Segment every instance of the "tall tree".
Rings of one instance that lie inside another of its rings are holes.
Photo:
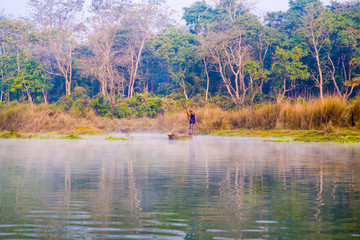
[[[42,98],[46,104],[48,103],[47,96],[48,90],[53,86],[49,82],[49,78],[47,77],[45,72],[43,66],[32,59],[31,59],[23,63],[20,73],[14,78],[13,85],[13,90],[19,89],[25,93],[28,99],[31,104],[34,102],[34,98],[40,99],[42,94]]]
[[[128,97],[132,97],[134,93],[134,88],[136,80],[138,77],[138,71],[145,45],[151,38],[155,33],[160,31],[166,26],[168,26],[168,17],[163,6],[161,1],[149,1],[149,3],[134,4],[132,8],[127,10],[127,13],[125,19],[125,28],[129,29],[130,33],[127,38],[128,46],[127,44],[129,61],[128,68],[129,79],[128,92]]]
[[[33,29],[30,24],[25,24],[20,21],[4,20],[0,22],[0,61],[1,71],[0,69],[2,86],[1,93],[1,101],[5,93],[8,95],[8,100],[10,100],[10,94],[15,92],[11,86],[13,86],[13,80],[21,73],[23,64],[30,59],[31,55],[30,51],[32,44]]]
[[[321,52],[324,48],[326,44],[329,40],[329,36],[332,30],[332,24],[331,19],[328,12],[323,9],[321,5],[314,3],[312,3],[305,7],[305,12],[302,18],[301,23],[300,31],[306,39],[308,49],[312,56],[315,60],[316,64],[316,70],[317,74],[313,73],[311,76],[315,82],[320,91],[320,98],[323,103],[324,89],[325,80],[324,77],[324,68],[322,56],[323,56]]]
[[[65,81],[65,93],[70,97],[73,79],[73,53],[75,46],[75,41],[72,35],[74,34],[77,27],[76,20],[77,16],[82,10],[84,4],[84,0],[29,0],[28,3],[30,15],[30,21],[38,26],[41,32],[38,39],[39,47],[36,54],[45,67],[48,73],[54,75],[62,76]],[[53,60],[57,63],[55,68],[52,63]]]
[[[74,29],[74,20],[77,17],[78,13],[82,11],[84,4],[85,0],[28,0],[28,6],[30,18],[28,20],[42,29],[62,29],[69,30]]]
[[[274,56],[273,71],[276,77],[279,77],[279,81],[275,82],[274,86],[277,93],[277,103],[281,102],[287,92],[295,89],[296,83],[295,81],[299,79],[305,79],[309,77],[308,68],[299,60],[306,55],[306,52],[302,49],[298,47],[294,47],[294,48],[290,50],[286,50],[281,48],[277,48]]]
[[[189,70],[196,60],[196,54],[195,50],[196,44],[195,36],[189,33],[175,28],[171,28],[168,33],[164,33],[159,36],[154,43],[154,48],[155,54],[163,59],[167,63],[168,69],[170,73],[172,78],[176,83],[180,85],[183,93],[186,99],[188,99],[188,94],[186,88],[186,84],[185,79],[188,77],[185,75],[189,74]]]
[[[355,6],[359,6],[359,3],[354,2],[353,4],[349,3],[342,4],[334,2],[332,2],[331,8],[331,12],[328,17],[332,17],[333,26],[333,30],[330,36],[330,40],[327,48],[327,59],[328,61],[327,68],[335,89],[336,94],[346,100],[353,94],[355,88],[359,85],[359,81],[353,75],[359,67],[360,48],[360,32],[359,34],[360,27],[357,20],[358,18],[356,12],[353,8]]]

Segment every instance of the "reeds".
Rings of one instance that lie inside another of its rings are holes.
[[[279,129],[310,130],[315,129],[326,130],[334,128],[353,127],[360,128],[360,98],[345,102],[340,98],[331,96],[324,98],[324,104],[318,99],[314,99],[307,101],[287,101],[277,104],[265,104],[255,107],[245,107],[237,110],[227,111],[213,105],[197,109],[194,109],[197,121],[195,127],[196,133],[210,133],[216,130],[229,130],[242,128],[249,129],[258,129],[262,130]],[[107,132],[170,132],[186,133],[188,123],[187,116],[184,110],[164,114],[154,119],[150,119],[145,117],[136,119],[111,119],[98,117],[93,112],[89,112],[85,118],[81,118],[63,112],[53,106],[44,104],[38,105],[13,103],[0,107],[0,131],[14,131],[26,133],[42,133],[46,132],[71,133],[81,134],[92,133],[97,134]]]
[[[324,99],[324,104],[318,99],[314,99],[309,101],[295,102],[286,101],[278,104],[266,104],[254,109],[247,108],[238,110],[231,114],[230,119],[231,125],[235,128],[262,129],[301,129],[305,130],[316,129],[325,129],[331,127],[347,127],[351,126],[349,117],[351,116],[352,112],[356,110],[360,112],[360,101],[358,109],[354,107],[354,104],[345,102],[341,99],[336,97],[328,97]],[[359,120],[355,120],[355,122],[359,122]]]

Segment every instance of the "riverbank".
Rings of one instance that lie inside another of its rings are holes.
[[[275,137],[283,141],[347,142],[360,142],[360,98],[348,102],[336,97],[327,97],[323,105],[318,98],[308,101],[301,100],[284,102],[277,104],[267,104],[226,111],[214,105],[199,106],[195,105],[190,106],[195,112],[197,120],[195,130],[197,135],[247,136],[254,136]],[[171,132],[185,133],[187,128],[187,117],[183,110],[168,111],[154,118],[144,117],[129,119],[124,119],[100,117],[93,111],[87,111],[86,115],[81,116],[61,110],[54,105],[39,104],[39,105],[11,103],[1,105],[0,112],[0,132],[15,132],[29,134],[51,134],[70,135],[103,134],[115,132],[131,133],[140,132],[166,133]]]
[[[330,131],[318,130],[257,130],[239,129],[237,130],[227,130],[217,131],[211,134],[213,136],[231,136],[238,137],[236,136],[258,137],[262,137],[267,138],[272,137],[276,139],[269,141],[278,142],[323,142],[346,143],[360,143],[360,131],[356,129],[334,129]]]
[[[235,130],[220,130],[209,134],[210,136],[241,137],[259,137],[264,138],[264,141],[271,142],[322,142],[345,143],[360,143],[360,131],[355,129],[339,129],[331,131],[315,130],[260,130],[239,129]],[[0,132],[0,138],[11,139],[82,139],[84,138],[75,133],[67,134],[50,133],[40,134],[35,134],[12,132]],[[107,140],[131,140],[131,137],[116,137],[110,136],[104,139]]]

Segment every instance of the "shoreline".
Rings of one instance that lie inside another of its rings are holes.
[[[303,142],[328,143],[360,143],[360,131],[356,129],[335,129],[324,131],[326,130],[288,130],[284,129],[268,130],[238,129],[233,130],[218,130],[208,134],[200,133],[196,134],[199,136],[228,137],[256,137],[263,138],[265,142],[280,142],[278,143]],[[98,133],[99,132],[86,134],[68,133],[65,134],[56,132],[46,133],[23,133],[11,131],[0,131],[0,139],[84,139],[83,136],[96,136],[94,135],[104,136],[104,140],[132,140],[131,135],[134,134],[158,134],[167,135],[166,133],[162,133],[149,131],[135,131],[131,133],[118,132]],[[116,137],[120,134],[124,134],[124,137]],[[268,139],[270,138],[276,138],[274,139]]]
[[[327,97],[323,106],[318,99],[303,103],[284,102],[277,104],[267,104],[254,108],[248,107],[231,110],[225,110],[215,106],[194,107],[197,120],[195,127],[195,135],[228,136],[239,136],[270,137],[277,138],[276,142],[324,142],[347,143],[360,143],[360,99],[350,102],[344,102],[340,99],[335,97]],[[99,116],[93,111],[89,111],[85,116],[81,116],[69,110],[64,112],[55,105],[37,105],[13,103],[0,105],[0,137],[9,138],[75,138],[82,135],[99,135],[121,133],[127,134],[136,133],[159,133],[166,134],[170,132],[186,134],[188,124],[187,115],[182,111],[165,112],[153,118],[144,116],[130,119],[118,118],[108,118]]]
[[[216,131],[210,135],[215,136],[252,137],[265,137],[263,138],[271,137],[278,138],[270,142],[307,142],[330,143],[360,143],[360,131],[356,129],[345,128],[343,129],[317,130],[292,130],[286,129],[264,130],[236,129],[238,130],[222,130]]]

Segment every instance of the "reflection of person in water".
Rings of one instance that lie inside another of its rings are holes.
[[[194,141],[191,140],[189,143],[190,157],[190,164],[192,165],[194,163],[195,159],[195,154],[194,145]]]
[[[189,122],[188,133],[189,135],[193,135],[194,133],[194,126],[196,121],[195,120],[195,115],[191,109],[188,113],[187,111],[187,115],[189,116]]]

